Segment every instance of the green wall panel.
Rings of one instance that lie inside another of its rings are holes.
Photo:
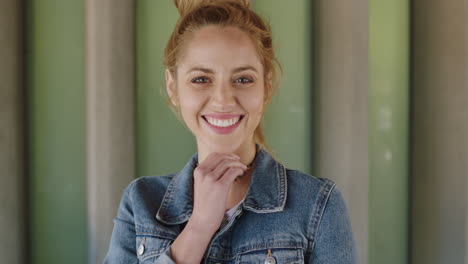
[[[369,111],[370,115],[369,136],[370,177],[369,196],[369,263],[407,263],[408,257],[408,184],[409,180],[408,163],[408,146],[409,130],[408,125],[409,105],[409,0],[396,0],[394,1],[370,1],[370,39],[370,72]]]
[[[312,59],[311,26],[311,2],[306,0],[296,0],[293,5],[290,1],[275,0],[255,0],[252,7],[271,24],[273,35],[273,43],[279,60],[284,70],[284,77],[278,90],[267,110],[264,117],[264,130],[267,143],[277,152],[273,152],[286,166],[306,172],[311,174],[311,160],[312,138],[311,134],[312,110],[311,63]]]
[[[28,87],[29,143],[30,187],[31,263],[69,263],[83,264],[87,262],[87,251],[85,170],[84,73],[84,2],[68,0],[29,1],[28,20],[29,20],[28,67],[29,76]]]
[[[137,121],[137,175],[160,175],[179,171],[196,150],[196,143],[193,136],[176,117],[160,95],[160,87],[165,88],[165,79],[163,61],[164,49],[177,20],[179,15],[172,1],[139,0],[137,4]]]

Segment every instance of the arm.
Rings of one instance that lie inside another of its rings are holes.
[[[227,200],[227,195],[234,179],[243,174],[247,167],[239,161],[240,157],[233,157],[226,154],[218,153],[211,153],[194,171],[194,207],[193,212],[186,226],[173,243],[171,247],[171,254],[173,259],[179,264],[200,263],[209,244],[212,237],[220,226],[223,219]]]
[[[121,199],[116,218],[114,218],[114,226],[110,242],[109,249],[104,260],[103,264],[138,264],[139,262],[137,255],[137,251],[135,243],[136,236],[134,218],[132,206],[134,205],[130,194],[135,181],[133,181],[124,191]],[[180,248],[190,253],[190,250],[186,250],[186,247],[189,247],[196,243],[197,239],[193,237],[189,229],[185,228],[183,232],[179,236],[174,243],[177,242],[181,244]],[[155,263],[166,264],[175,264],[171,254],[171,247],[170,247],[156,258]],[[181,237],[182,234],[186,234],[182,238]],[[185,257],[182,254],[181,257]]]
[[[239,157],[235,158],[225,154],[212,153],[208,158],[194,170],[194,210],[186,226],[173,243],[163,252],[155,257],[154,263],[166,264],[183,263],[200,263],[212,237],[221,224],[224,214],[228,191],[236,177],[243,174],[247,167],[239,161]],[[114,220],[114,227],[109,249],[103,264],[124,264],[139,263],[137,255],[135,226],[133,210],[132,189],[136,181],[135,179],[125,190],[120,203],[117,216]]]
[[[133,181],[124,191],[121,199],[116,218],[114,218],[114,226],[110,242],[109,249],[104,260],[103,264],[138,264],[139,262],[137,255],[137,251],[135,242],[136,236],[133,209],[133,202],[130,194],[135,181]],[[155,263],[166,264],[176,264],[171,257],[171,248],[169,247],[166,251],[159,255],[155,261]]]
[[[131,264],[133,263],[138,264],[138,259],[136,255],[135,242],[135,228],[133,218],[132,204],[129,193],[134,183],[134,180],[124,191],[119,206],[117,216],[114,220],[114,226],[111,238],[108,252],[104,260],[104,264],[113,264],[122,263]]]
[[[357,263],[357,254],[350,221],[347,208],[344,200],[340,192],[336,187],[332,189],[322,216],[316,235],[316,240],[310,263],[317,264],[353,264]]]
[[[197,228],[197,225],[193,224],[193,220],[191,218],[184,229],[173,243],[170,249],[170,253],[168,254],[175,262],[179,264],[186,263],[200,263],[213,235],[213,232]]]

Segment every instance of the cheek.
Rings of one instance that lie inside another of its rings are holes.
[[[198,121],[196,120],[200,110],[200,105],[197,101],[190,97],[184,96],[185,97],[180,97],[180,109],[182,117],[184,121],[188,126],[193,126],[190,124],[194,124]]]
[[[196,94],[187,92],[181,92],[180,96],[179,98],[183,113],[184,112],[190,113],[192,114],[196,114],[200,109],[201,104],[202,106],[203,100],[201,97]]]
[[[255,105],[254,112],[258,115],[262,115],[263,113],[263,100],[258,100]]]
[[[261,120],[263,113],[264,108],[263,103],[263,98],[260,96],[258,96],[254,97],[254,96],[250,98],[248,102],[248,111],[250,115],[251,119],[254,123],[258,123]]]
[[[253,112],[257,114],[262,114],[264,106],[263,105],[264,98],[263,97],[263,93],[259,92],[258,92],[254,95],[249,96],[249,102],[248,100],[249,106],[249,107],[252,111]]]

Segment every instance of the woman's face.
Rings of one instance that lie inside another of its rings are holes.
[[[254,45],[246,33],[235,27],[223,27],[211,25],[202,28],[194,33],[185,46],[177,68],[176,81],[166,69],[167,91],[173,103],[177,105],[186,124],[196,138],[198,147],[218,152],[235,152],[240,148],[252,145],[254,132],[262,117],[264,105],[264,80],[263,67]]]

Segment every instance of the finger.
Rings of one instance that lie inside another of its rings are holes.
[[[219,181],[223,184],[227,185],[231,185],[234,180],[239,176],[242,176],[244,173],[244,171],[238,167],[230,167],[224,174],[220,179]]]
[[[207,156],[207,157],[199,166],[204,168],[207,172],[209,172],[213,170],[224,160],[229,159],[233,160],[237,159],[233,156],[225,153],[216,153],[214,152]]]
[[[201,167],[201,166],[206,167],[215,160],[219,158],[219,153],[213,152],[212,152],[208,154],[203,161],[198,160],[198,166]]]
[[[242,169],[244,173],[247,169],[247,166],[239,161],[235,160],[226,160],[228,159],[224,160],[210,173],[216,180],[224,176],[222,175],[231,167],[237,167]]]
[[[214,152],[209,154],[205,160],[200,164],[198,166],[194,171],[194,177],[203,177],[210,174],[216,167],[219,164],[224,160],[228,159],[235,160],[234,157],[221,153],[216,153]]]

